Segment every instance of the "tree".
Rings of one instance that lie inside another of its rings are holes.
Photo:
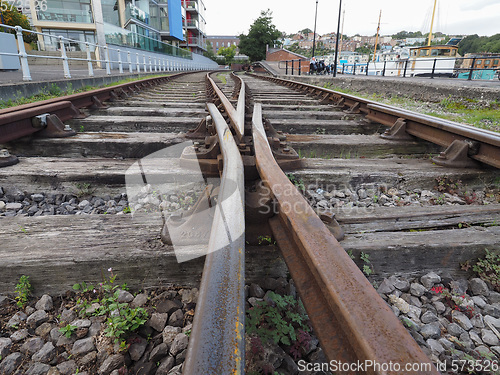
[[[466,36],[459,44],[459,54],[463,56],[467,53],[478,53],[485,52],[496,53],[500,53],[500,34],[496,34],[490,37],[481,36],[480,38],[477,34]]]
[[[230,65],[233,60],[235,55],[236,55],[236,46],[234,45],[229,46],[231,47],[226,47],[220,48],[218,54],[224,56],[224,61],[225,65]]]
[[[4,1],[0,1],[0,22],[6,25],[11,26],[20,26],[26,30],[31,30],[29,22],[26,16],[19,12],[16,8],[12,6],[13,4]],[[31,33],[23,32],[23,40],[28,43],[36,42],[37,39],[37,35]],[[16,30],[9,30],[9,33],[16,34]]]
[[[248,35],[242,34],[239,37],[240,41],[239,45],[239,49],[242,54],[249,56],[250,61],[256,61],[265,59],[266,55],[266,45],[272,46],[278,43],[281,33],[272,23],[272,13],[269,9],[266,11],[261,11],[261,16],[254,21],[249,30]]]
[[[210,41],[207,40],[206,45],[207,51],[203,53],[204,56],[214,61],[218,61],[217,60],[216,56],[213,50],[213,47]]]
[[[370,54],[371,52],[371,48],[366,45],[362,46],[361,46],[355,49],[355,52],[362,54]]]

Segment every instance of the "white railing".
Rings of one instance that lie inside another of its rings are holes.
[[[0,55],[19,57],[24,81],[32,81],[28,60],[28,57],[39,59],[49,59],[62,60],[64,74],[64,78],[71,78],[71,74],[68,61],[74,61],[87,62],[88,72],[88,77],[94,77],[93,63],[97,63],[100,68],[105,67],[107,76],[111,74],[111,64],[117,64],[119,73],[124,73],[124,67],[128,69],[128,73],[134,73],[133,65],[138,73],[145,72],[143,73],[182,71],[207,70],[214,68],[208,64],[200,63],[196,63],[192,61],[176,61],[167,58],[144,53],[135,53],[135,64],[132,60],[132,52],[109,47],[106,45],[100,45],[48,34],[24,29],[19,26],[11,26],[0,24],[0,28],[15,30],[17,39],[18,49],[18,53],[12,53],[0,51]],[[30,33],[56,39],[60,49],[61,56],[40,55],[28,54],[25,48],[23,36],[23,32]],[[66,51],[70,43],[85,44],[86,58],[72,57],[68,57]],[[110,51],[116,51],[116,60],[110,60]],[[96,57],[92,59],[91,52],[91,46],[95,49]]]

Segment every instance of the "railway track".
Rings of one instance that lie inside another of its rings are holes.
[[[95,277],[94,266],[111,261],[133,280],[139,260],[143,268],[172,265],[175,258],[196,259],[166,275],[161,269],[150,272],[149,277],[191,283],[182,271],[201,266],[196,256],[207,251],[198,247],[205,242],[209,246],[184,374],[244,372],[244,277],[258,279],[272,268],[264,246],[254,247],[262,238],[274,239],[281,250],[328,360],[351,362],[370,360],[379,363],[431,363],[360,270],[367,265],[361,254],[370,254],[370,272],[377,281],[396,272],[415,273],[438,268],[452,278],[459,274],[457,264],[487,249],[498,249],[498,232],[493,224],[500,216],[498,204],[481,205],[469,192],[498,195],[498,136],[485,132],[456,130],[458,126],[318,88],[246,75],[240,78],[217,72],[208,79],[205,73],[182,75],[118,101],[117,92],[99,100],[91,99],[93,110],[66,122],[81,133],[74,137],[15,140],[20,134],[3,133],[9,151],[22,159],[19,165],[0,169],[0,186],[13,187],[5,195],[57,191],[52,199],[67,200],[70,208],[82,196],[115,195],[115,206],[100,211],[98,206],[72,208],[80,214],[68,223],[67,208],[54,208],[56,215],[45,221],[30,217],[19,217],[3,226],[4,236],[15,238],[3,250],[5,281],[15,277],[13,253],[21,248],[38,247],[44,260],[22,266],[25,271],[42,281],[44,273],[35,269],[44,263],[47,270],[57,270],[64,262],[86,264],[80,275]],[[85,233],[73,243],[58,245],[46,240],[45,230],[54,233],[66,226],[65,233],[83,231],[97,238],[82,244]],[[18,210],[6,209],[3,216],[44,216],[53,208],[35,207],[29,202]],[[152,208],[162,203],[154,189],[177,199],[162,206],[168,217],[151,215]],[[121,212],[128,208],[134,211],[134,218],[85,216],[81,213]],[[66,103],[46,103],[44,110],[79,112]],[[203,187],[217,180],[220,171],[223,185],[217,191]],[[204,235],[195,240],[186,235],[189,225]],[[18,239],[18,226],[28,229],[33,235]],[[0,124],[9,124],[13,114],[0,115]],[[429,154],[439,154],[443,146],[450,148],[431,163]],[[127,193],[137,193],[116,196],[123,187],[127,169]],[[109,108],[103,108],[102,101],[113,98],[116,102]],[[67,275],[52,280],[54,290]],[[192,147],[182,143],[189,138],[198,138]],[[161,152],[167,147],[178,148],[177,154]],[[242,218],[242,203],[246,201],[246,219]],[[175,213],[180,207],[187,211],[183,217]],[[242,237],[242,224],[246,221],[246,237]],[[371,371],[367,373],[400,373],[396,371]],[[191,173],[194,159],[199,169]],[[431,192],[437,184],[441,195]],[[438,373],[430,366],[424,373]],[[247,183],[244,194],[242,169]],[[161,237],[166,246],[157,241],[162,226]],[[119,254],[133,248],[132,255]],[[27,114],[29,128],[33,114]],[[185,133],[198,124],[196,131]]]

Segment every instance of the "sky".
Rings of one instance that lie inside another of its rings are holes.
[[[259,17],[261,12],[268,9],[272,10],[273,22],[278,30],[290,34],[306,28],[314,29],[316,0],[250,0],[240,1],[218,0],[203,0],[206,8],[205,16],[207,24],[206,29],[207,35],[232,35],[247,34],[251,25]],[[364,35],[375,35],[381,10],[380,35],[391,35],[403,30],[429,33],[434,0],[405,1],[401,0],[342,0],[342,7],[345,12],[343,34],[350,36],[357,34]],[[434,23],[433,31],[439,31],[449,35],[460,35],[477,34],[481,36],[489,36],[500,33],[500,0],[438,0],[437,11]],[[339,0],[318,0],[317,33],[321,35],[331,32],[336,32],[339,8]]]

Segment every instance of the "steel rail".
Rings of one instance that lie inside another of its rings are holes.
[[[213,103],[208,103],[207,106],[216,128],[223,159],[223,169],[219,194],[206,257],[192,332],[190,336],[186,362],[182,373],[186,375],[243,374],[245,363],[245,335],[244,330],[245,308],[244,290],[245,276],[245,230],[244,207],[244,176],[242,159],[232,133],[223,117]]]
[[[235,109],[229,100],[224,94],[221,90],[216,84],[214,80],[207,73],[207,78],[212,88],[223,106],[225,111],[229,117],[231,123],[236,133],[237,138],[239,141],[243,139],[244,133],[245,107],[245,86],[244,82],[242,82],[239,95],[238,100],[237,108]]]
[[[76,117],[84,116],[78,109],[95,106],[103,108],[103,102],[116,99],[120,96],[135,92],[147,87],[170,81],[172,79],[188,73],[180,73],[172,75],[145,79],[126,83],[114,86],[92,90],[60,97],[3,109],[0,112],[0,143],[5,143],[22,137],[43,130],[43,126],[34,125],[32,119],[36,116],[46,114],[54,114],[62,121],[66,121]]]
[[[393,126],[398,119],[403,119],[405,123],[405,132],[418,138],[426,140],[444,147],[448,147],[455,141],[461,141],[468,142],[471,149],[468,153],[468,157],[492,166],[496,168],[500,168],[500,134],[468,125],[437,118],[431,116],[397,108],[388,105],[368,104],[367,107],[369,111],[365,118],[389,126]]]
[[[367,119],[391,127],[398,121],[404,121],[405,125],[404,133],[426,140],[444,147],[448,147],[455,141],[466,141],[470,146],[468,153],[468,157],[500,169],[500,134],[490,131],[410,111],[379,103],[351,95],[312,85],[279,78],[251,74],[252,76],[297,89],[319,96],[324,101],[331,101],[343,107],[347,107],[352,112],[362,112]]]
[[[404,371],[406,364],[425,364],[426,370],[408,371],[409,374],[440,374],[431,362],[385,302],[378,294],[307,202],[289,180],[275,161],[262,122],[262,111],[260,103],[255,103],[252,124],[252,128],[257,169],[265,186],[269,188],[278,205],[278,214],[270,220],[273,234],[281,250],[320,342],[328,359],[349,363],[396,364],[391,369],[370,367],[362,371],[348,371],[348,373],[389,374],[400,374]]]

